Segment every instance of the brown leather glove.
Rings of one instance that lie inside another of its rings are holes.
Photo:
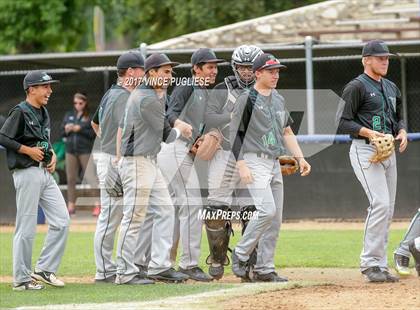
[[[376,154],[373,155],[370,160],[372,163],[376,163],[381,162],[389,158],[393,153],[395,149],[394,137],[390,134],[387,134],[383,137],[376,137],[370,140],[370,142],[376,149]]]
[[[299,171],[299,166],[298,162],[294,157],[284,155],[286,156],[280,156],[278,159],[280,164],[281,170],[282,175],[291,175]]]
[[[206,161],[211,160],[214,156],[217,150],[221,148],[222,139],[222,135],[218,129],[212,129],[206,134],[199,137],[194,143],[191,148],[190,153],[191,153],[201,159]]]

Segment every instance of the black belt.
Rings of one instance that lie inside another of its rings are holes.
[[[152,160],[156,160],[157,159],[157,155],[140,155],[148,159]]]
[[[256,153],[257,157],[265,159],[275,159],[278,157],[276,156],[272,156],[274,155],[267,154],[263,152],[256,152],[255,155]]]
[[[32,167],[37,167],[42,168],[46,167],[46,164],[43,162],[34,162],[29,166]]]

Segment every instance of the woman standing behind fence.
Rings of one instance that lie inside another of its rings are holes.
[[[83,93],[75,93],[73,101],[74,109],[66,113],[62,125],[62,132],[66,147],[66,165],[68,210],[70,214],[75,214],[76,188],[76,184],[80,171],[84,179],[93,187],[97,188],[97,181],[93,164],[88,164],[95,137],[95,134],[90,124],[91,120],[89,116],[87,95]],[[93,215],[97,216],[101,210],[98,201],[93,211]]]

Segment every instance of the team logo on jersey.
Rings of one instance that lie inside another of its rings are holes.
[[[33,126],[34,124],[34,122],[33,121],[29,121],[29,125]]]
[[[370,93],[370,97],[375,97],[376,95],[376,93]]]

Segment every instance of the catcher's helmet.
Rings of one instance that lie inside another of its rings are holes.
[[[243,87],[247,87],[255,82],[255,77],[248,81],[244,81],[241,77],[237,70],[236,65],[248,66],[252,66],[254,61],[260,55],[264,52],[258,47],[254,45],[241,45],[234,50],[232,55],[231,66],[236,78],[237,78],[239,84]]]

